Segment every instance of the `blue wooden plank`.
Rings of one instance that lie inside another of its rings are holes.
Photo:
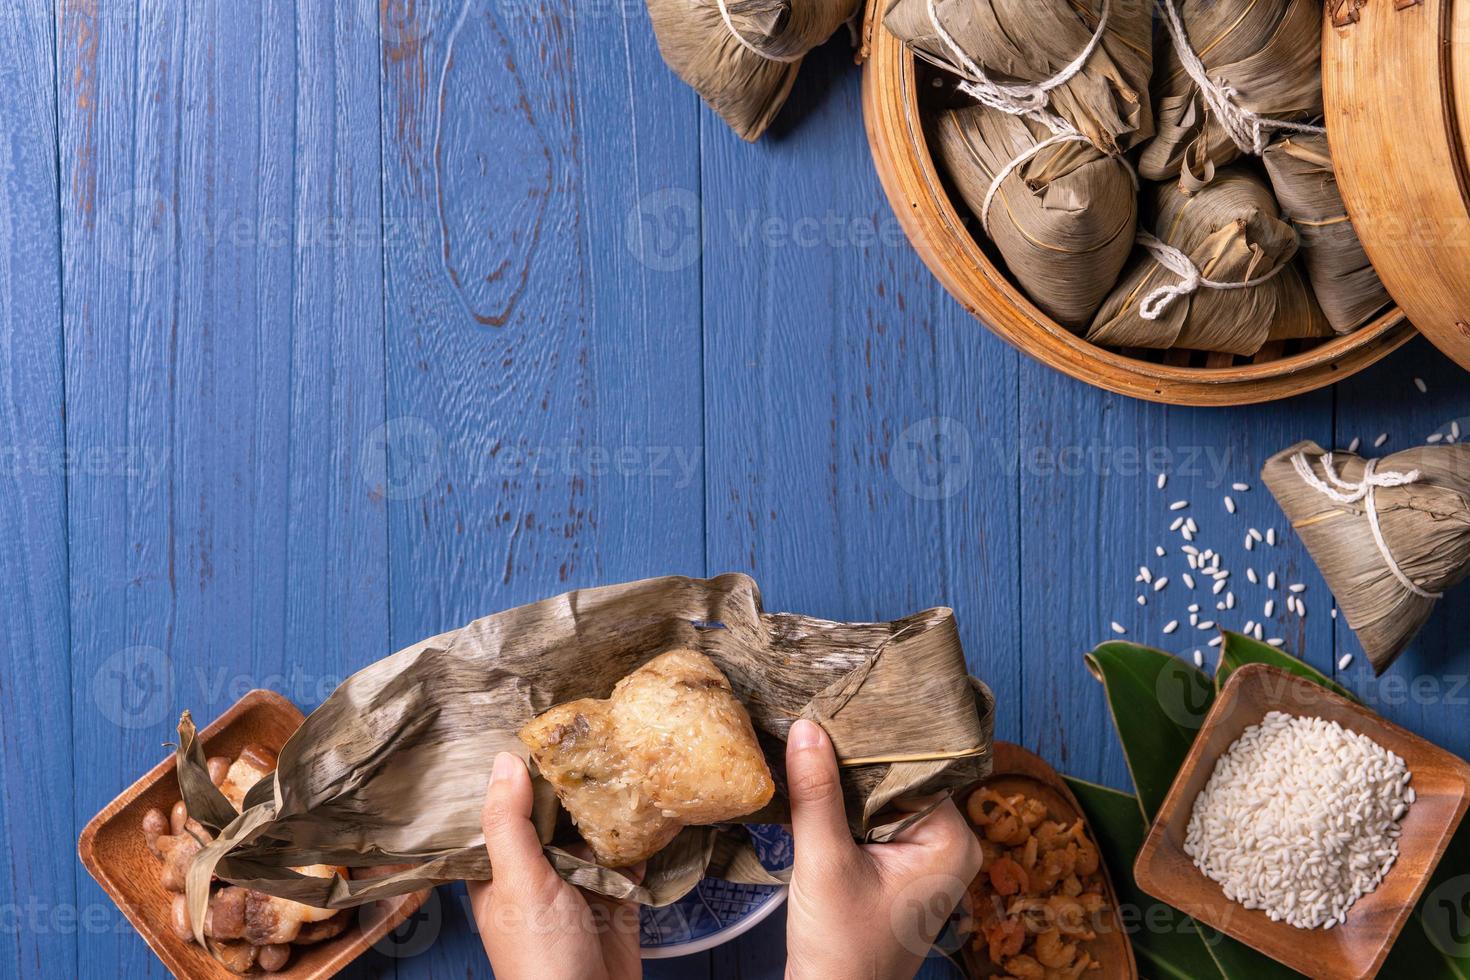
[[[1465,656],[1470,647],[1470,606],[1463,586],[1445,598],[1411,646],[1383,677],[1375,679],[1370,664],[1345,620],[1336,622],[1338,651],[1355,655],[1348,669],[1336,672],[1338,679],[1390,719],[1463,756],[1470,755],[1470,734],[1463,722],[1470,702],[1470,675]],[[1448,438],[1453,424],[1470,437],[1470,387],[1462,370],[1421,339],[1391,358],[1339,386],[1334,444],[1345,449],[1356,437],[1361,443],[1359,451],[1366,457],[1382,456],[1423,442],[1434,433]],[[1390,437],[1382,447],[1373,446],[1382,433]],[[1422,379],[1429,391],[1421,393],[1413,381]]]
[[[178,237],[176,141],[160,137],[177,129],[182,65],[183,17],[156,10],[124,13],[71,3],[60,10],[58,66],[67,385],[67,436],[70,446],[135,456],[141,466],[73,472],[69,490],[74,741],[87,747],[87,765],[75,767],[74,830],[163,755],[160,744],[171,734],[179,667],[204,660],[176,661],[174,595],[177,584],[171,481],[177,462],[173,434],[176,403],[170,380],[177,335],[178,275],[171,255]],[[166,973],[140,940],[125,927],[86,932],[77,937],[81,970],[116,963],[123,973],[154,976]],[[82,907],[109,906],[102,890],[87,877],[77,890]]]
[[[412,233],[386,252],[388,420],[383,434],[389,479],[384,484],[390,528],[392,637],[397,647],[492,611],[575,587],[672,572],[703,573],[703,429],[700,400],[699,268],[677,252],[665,252],[659,222],[699,188],[693,96],[667,74],[646,72],[657,53],[641,4],[505,4],[471,1],[388,9],[382,28],[382,157],[386,224]],[[483,963],[479,943],[462,916],[446,917],[439,943],[412,969],[447,973]]]
[[[77,742],[94,747],[77,775],[76,824],[82,822],[159,756],[182,706],[207,720],[254,686],[275,688],[309,710],[345,673],[388,651],[386,516],[372,472],[370,432],[384,419],[376,32],[352,12],[318,6],[299,14],[284,2],[264,5],[145,5],[135,12],[76,5],[62,11],[62,138],[69,439],[76,446],[134,453],[139,465],[125,471],[77,470],[71,492],[75,726]],[[85,933],[80,940],[82,964],[153,976],[163,968],[126,927]],[[82,890],[84,904],[106,902],[90,880]]]
[[[703,170],[706,415],[709,438],[706,534],[710,568],[748,570],[761,583],[768,607],[848,619],[891,618],[942,603],[956,606],[973,671],[990,683],[1004,703],[998,727],[1002,736],[1019,736],[1020,671],[1012,632],[1020,593],[1014,558],[1017,534],[1016,407],[1016,355],[977,326],[940,288],[904,239],[873,172],[860,126],[858,80],[843,38],[810,57],[772,137],[749,147],[709,115],[703,119]],[[778,975],[785,957],[779,946],[753,965],[752,939],[715,952],[715,976]]]
[[[1285,584],[1309,577],[1312,569],[1299,542],[1287,535],[1273,502],[1256,477],[1262,459],[1295,439],[1331,432],[1331,395],[1319,392],[1267,407],[1200,409],[1151,405],[1093,389],[1028,359],[1021,370],[1022,455],[1020,564],[1025,576],[1019,624],[1024,675],[1025,742],[1064,772],[1126,789],[1130,784],[1101,690],[1082,667],[1081,655],[1113,634],[1113,621],[1127,630],[1125,638],[1176,652],[1188,659],[1199,649],[1211,670],[1217,658],[1207,644],[1217,631],[1191,628],[1189,605],[1199,605],[1198,619],[1235,629],[1263,620],[1267,572],[1277,570],[1276,610],[1264,629],[1321,668],[1332,661],[1332,637],[1326,610],[1301,622],[1284,610]],[[1233,610],[1218,611],[1212,581],[1190,570],[1181,548],[1187,543],[1168,527],[1180,516],[1200,527],[1193,546],[1218,552],[1238,602]],[[1247,551],[1243,542],[1248,529],[1274,526],[1280,543]],[[1142,565],[1170,581],[1160,592],[1137,580]],[[1246,568],[1255,568],[1262,585],[1247,582]],[[1237,514],[1225,511],[1224,496],[1237,500]],[[1230,489],[1237,480],[1253,486],[1247,493]],[[1175,634],[1162,633],[1173,619],[1181,623]],[[1158,490],[1156,476],[1167,473],[1167,488]],[[1196,578],[1193,591],[1183,581],[1187,572]],[[1176,501],[1188,501],[1187,509],[1169,510]]]
[[[76,896],[77,869],[71,830],[72,760],[66,533],[66,477],[71,466],[63,425],[64,383],[61,330],[60,247],[57,202],[54,32],[48,4],[28,2],[0,16],[0,116],[8,121],[0,145],[0,435],[0,592],[5,597],[6,625],[0,632],[0,721],[7,733],[0,751],[0,850],[7,856],[5,873],[0,876],[0,902],[9,918],[0,935],[0,971],[15,976],[74,972],[78,931],[83,928]]]

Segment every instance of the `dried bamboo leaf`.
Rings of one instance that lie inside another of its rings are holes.
[[[1470,444],[1420,446],[1392,454],[1373,463],[1376,476],[1419,473],[1417,480],[1402,486],[1376,486],[1372,498],[1384,547],[1380,549],[1370,516],[1368,498],[1340,500],[1309,483],[1293,461],[1299,454],[1312,477],[1347,498],[1355,495],[1346,489],[1363,483],[1369,462],[1350,452],[1327,453],[1314,442],[1304,441],[1273,455],[1262,468],[1263,479],[1302,538],[1378,673],[1387,669],[1429,617],[1438,600],[1416,593],[1393,572],[1393,565],[1418,589],[1431,594],[1446,592],[1470,574]]]
[[[1340,194],[1326,135],[1303,134],[1277,139],[1262,156],[1274,190],[1284,213],[1300,236],[1302,260],[1319,304],[1336,332],[1346,335],[1364,324],[1392,301],[1362,247]]]
[[[910,46],[916,55],[956,75],[975,80],[934,26],[936,19],[970,61],[985,71],[992,81],[1005,84],[1037,83],[1054,77],[1085,51],[1097,27],[1104,0],[931,0],[917,0],[892,0],[883,19],[887,28]],[[1077,75],[1051,91],[1049,109],[1076,128],[1106,154],[1115,155],[1147,140],[1155,132],[1148,85],[1153,71],[1153,25],[1151,4],[1137,0],[1111,0],[1108,23],[1100,45]]]
[[[1175,0],[1191,46],[1202,62],[1209,78],[1235,89],[1234,102],[1242,108],[1272,119],[1304,121],[1322,114],[1321,69],[1321,3],[1317,0]],[[1240,150],[1212,113],[1171,42],[1160,42],[1159,69],[1153,92],[1157,134],[1145,147],[1139,162],[1140,174],[1151,180],[1183,179],[1187,189],[1195,190],[1212,180],[1215,171],[1240,157]]]
[[[797,615],[762,613],[756,583],[740,574],[706,580],[671,577],[574,592],[493,615],[393,654],[347,679],[281,750],[278,769],[242,814],[220,830],[190,870],[189,903],[200,923],[212,876],[321,907],[350,907],[450,880],[492,877],[479,826],[480,803],[496,751],[528,752],[515,733],[529,720],[551,706],[586,697],[605,698],[617,681],[665,650],[685,647],[701,651],[718,665],[745,706],[778,784],[784,786],[784,739],[793,720],[804,716],[824,725],[843,763],[843,786],[855,837],[886,841],[918,817],[888,803],[948,791],[981,778],[989,771],[994,702],[984,685],[968,677],[951,611],[937,608],[892,623],[836,623]],[[595,891],[658,906],[677,900],[706,874],[731,875],[731,880],[778,882],[784,874],[762,870],[742,827],[688,827],[651,859],[641,885],[565,850],[576,838],[538,774],[535,821],[554,867],[568,880]],[[187,805],[193,807],[211,788],[186,714],[177,759]],[[317,862],[360,867],[402,863],[412,868],[375,879],[306,878],[288,869]],[[780,794],[748,822],[789,821],[784,795]]]
[[[1104,155],[1089,143],[1066,142],[1046,148],[1019,166],[1003,180],[990,205],[989,232],[1015,280],[1044,312],[1070,329],[1081,333],[1111,290],[1131,252],[1137,228],[1137,190],[1125,161]],[[1022,156],[1053,135],[1038,123],[979,105],[945,112],[938,118],[934,145],[942,163],[980,225],[994,178]]]
[[[720,0],[647,0],[647,7],[662,56],[671,69],[732,127],[741,138],[753,142],[763,134],[786,100],[805,55],[823,43],[856,14],[860,0],[725,0],[722,7]]]
[[[1114,347],[1181,348],[1252,356],[1268,341],[1332,335],[1331,328],[1294,265],[1289,264],[1299,248],[1295,231],[1280,218],[1276,200],[1264,183],[1247,170],[1227,169],[1197,194],[1186,194],[1176,181],[1155,186],[1156,233],[1163,241],[1188,255],[1204,277],[1217,282],[1242,283],[1279,271],[1265,282],[1245,289],[1223,290],[1204,288],[1176,299],[1156,320],[1144,319],[1139,305],[1153,290],[1183,281],[1146,252],[1140,254],[1098,313],[1086,337],[1090,342]]]

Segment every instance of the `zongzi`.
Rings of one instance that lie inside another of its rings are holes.
[[[1295,231],[1280,218],[1276,200],[1264,183],[1247,170],[1226,170],[1197,194],[1186,194],[1175,181],[1155,188],[1157,235],[1102,306],[1087,335],[1089,342],[1116,347],[1174,348],[1253,355],[1268,341],[1328,336],[1333,332],[1291,260],[1299,248]]]
[[[754,141],[764,133],[786,100],[805,54],[828,40],[837,29],[856,15],[859,0],[647,0],[649,15],[664,60],[743,140]]]
[[[678,649],[660,655],[617,682],[608,700],[584,699],[553,707],[522,728],[519,734],[597,858],[605,867],[625,867],[646,859],[668,844],[684,826],[729,821],[756,811],[770,801],[775,786],[745,708],[736,698],[727,678],[708,657],[691,649]]]
[[[989,85],[1001,98],[1013,94],[1018,105],[1034,101],[1086,137],[1103,153],[1116,155],[1148,139],[1154,131],[1148,84],[1153,68],[1153,25],[1151,5],[1133,0],[891,0],[884,18],[885,27],[908,44],[915,54],[973,84]],[[1088,53],[1102,16],[1108,16],[1098,43]]]
[[[1349,452],[1328,452],[1307,440],[1273,455],[1264,466],[1261,475],[1316,562],[1349,625],[1354,629],[1377,673],[1384,672],[1424,624],[1444,592],[1470,575],[1470,444],[1459,443],[1419,446],[1370,461]]]
[[[1163,43],[1153,97],[1157,133],[1144,149],[1138,171],[1149,180],[1179,180],[1192,192],[1212,180],[1216,169],[1236,160],[1246,148],[1257,155],[1264,150],[1268,132],[1283,122],[1310,120],[1322,113],[1321,64],[1321,3],[1317,0],[1164,0],[1163,16],[1172,43]]]
[[[1328,320],[1339,334],[1356,330],[1392,301],[1367,256],[1349,218],[1338,187],[1326,135],[1300,134],[1278,139],[1267,150],[1263,158],[1272,185],[1285,215],[1299,234],[1303,261],[1315,294]]]
[[[1039,123],[982,106],[972,106],[945,112],[937,121],[936,150],[958,191],[999,250],[1015,280],[1044,312],[1071,330],[1083,331],[1115,283],[1133,247],[1137,223],[1137,188],[1126,162],[1104,155],[1085,140],[1068,140],[1044,146],[1053,136]]]

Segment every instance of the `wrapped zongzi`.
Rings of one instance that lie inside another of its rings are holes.
[[[1154,131],[1148,88],[1153,65],[1151,5],[1133,0],[891,0],[883,23],[919,56],[973,84],[988,85],[998,98],[1050,112],[1093,142],[1103,153],[1118,154],[1148,139]],[[1097,44],[1089,50],[1104,12],[1108,18]]]
[[[744,139],[753,141],[762,135],[786,100],[805,54],[823,43],[858,11],[858,0],[646,0],[650,17],[664,61]]]
[[[1339,191],[1326,135],[1298,134],[1276,140],[1262,157],[1277,197],[1286,217],[1299,233],[1303,263],[1323,311],[1337,333],[1348,333],[1360,327],[1391,300],[1368,258],[1350,220]]]
[[[952,612],[938,608],[890,623],[840,623],[763,610],[755,582],[739,574],[705,580],[670,577],[576,591],[491,615],[406,648],[355,673],[309,716],[283,748],[268,792],[251,791],[238,815],[213,783],[191,718],[182,718],[176,758],[180,785],[189,813],[216,839],[190,862],[187,886],[189,915],[203,922],[212,878],[322,908],[351,908],[448,880],[493,878],[478,814],[496,753],[533,751],[546,768],[535,775],[532,816],[556,873],[580,888],[657,907],[678,900],[707,875],[750,884],[781,884],[790,869],[766,869],[743,826],[699,821],[743,818],[760,823],[790,822],[789,804],[778,788],[784,780],[784,741],[793,721],[806,717],[827,731],[841,764],[840,780],[854,837],[871,843],[893,840],[938,804],[938,797],[990,774],[994,698],[968,675]],[[291,869],[316,862],[361,869],[391,863],[405,866],[383,876],[322,879],[300,875]],[[649,814],[638,793],[619,797],[616,785],[577,788],[577,764],[596,763],[596,775],[635,782],[660,809]],[[596,850],[615,864],[661,843],[638,883],[596,859]],[[601,833],[620,824],[619,812],[639,825],[635,852]],[[580,855],[581,838],[559,815],[558,792],[595,848],[593,858]],[[578,735],[580,715],[596,748],[555,729],[568,723]]]
[[[1261,180],[1244,169],[1227,170],[1196,194],[1186,194],[1175,181],[1155,187],[1156,235],[1103,305],[1086,337],[1090,342],[1113,347],[1182,348],[1252,356],[1268,341],[1328,336],[1333,332],[1291,260],[1299,248],[1296,233],[1280,216],[1275,198]]]
[[[1180,179],[1188,190],[1196,190],[1212,179],[1216,169],[1238,158],[1243,150],[1261,154],[1273,129],[1283,121],[1307,121],[1322,114],[1320,25],[1323,17],[1321,0],[1163,0],[1163,17],[1172,43],[1161,43],[1158,78],[1152,90],[1157,133],[1144,149],[1138,171],[1151,181]]]
[[[1037,122],[982,106],[947,111],[937,120],[936,149],[958,191],[1002,255],[1013,277],[1042,310],[1066,327],[1081,332],[1114,285],[1132,249],[1137,227],[1137,190],[1132,173],[1124,161],[1104,155],[1084,139],[1063,140],[1043,147],[1054,136]]]
[[[1263,479],[1301,536],[1378,673],[1382,673],[1411,641],[1444,593],[1470,575],[1470,444],[1429,445],[1408,449],[1377,460],[1365,460],[1353,453],[1329,453],[1307,440],[1271,456],[1262,470]]]

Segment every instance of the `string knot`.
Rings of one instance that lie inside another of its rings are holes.
[[[1054,114],[1046,111],[1050,103],[1050,92],[1068,82],[1079,74],[1103,40],[1110,17],[1111,0],[1102,0],[1098,23],[1088,42],[1076,58],[1050,78],[1035,83],[1006,84],[993,81],[981,66],[972,59],[943,25],[937,12],[937,0],[927,0],[927,11],[935,33],[951,52],[967,78],[958,88],[986,106],[1009,114],[1030,117],[1046,125],[1054,133],[1060,134],[1074,129]]]
[[[1277,130],[1318,134],[1326,134],[1323,127],[1277,119],[1262,115],[1239,105],[1239,91],[1225,79],[1211,79],[1203,62],[1192,46],[1174,0],[1161,0],[1167,28],[1183,68],[1199,89],[1203,98],[1224,131],[1241,152],[1259,156],[1264,152],[1271,132]]]
[[[1422,474],[1417,468],[1406,473],[1377,471],[1378,460],[1367,460],[1362,478],[1357,484],[1345,479],[1336,470],[1333,453],[1325,453],[1319,461],[1326,477],[1325,481],[1316,475],[1303,450],[1292,457],[1293,467],[1306,484],[1321,494],[1338,503],[1350,505],[1362,501],[1374,540],[1391,573],[1410,592],[1423,598],[1434,600],[1442,598],[1443,593],[1430,592],[1410,579],[1393,557],[1382,531],[1376,504],[1376,489],[1410,485],[1419,481]]]
[[[1177,299],[1203,289],[1226,291],[1246,289],[1264,284],[1281,272],[1285,265],[1279,264],[1263,275],[1239,282],[1216,281],[1205,276],[1187,254],[1146,231],[1139,231],[1136,241],[1146,249],[1159,264],[1178,278],[1178,283],[1160,286],[1146,295],[1140,303],[1139,312],[1143,319],[1152,321],[1160,318]]]

